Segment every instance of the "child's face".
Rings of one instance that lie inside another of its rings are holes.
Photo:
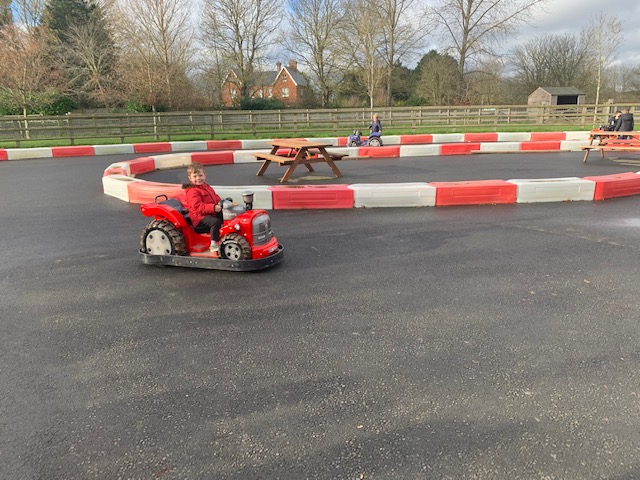
[[[197,185],[201,185],[205,183],[206,181],[206,175],[204,171],[202,170],[197,170],[189,175],[189,179],[192,184]]]

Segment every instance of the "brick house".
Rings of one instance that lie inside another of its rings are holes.
[[[256,72],[249,88],[249,95],[253,98],[277,98],[287,105],[294,105],[304,97],[305,90],[308,86],[307,81],[297,68],[297,61],[291,60],[287,66],[283,66],[280,62],[276,62],[276,71]],[[222,95],[224,106],[232,106],[239,101],[240,90],[237,85],[238,81],[238,74],[232,69],[227,76],[222,87]]]

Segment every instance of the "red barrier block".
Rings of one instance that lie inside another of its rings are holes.
[[[469,154],[473,151],[480,151],[480,143],[453,143],[451,144],[442,144],[441,149],[441,155],[462,155]]]
[[[103,178],[104,176],[115,175],[123,175],[127,177],[128,173],[125,168],[119,167],[111,167],[106,169],[105,169],[103,173]]]
[[[170,142],[154,142],[156,143],[133,144],[134,153],[151,153],[170,152],[172,151],[172,147]]]
[[[594,195],[594,200],[603,200],[609,198],[628,196],[640,194],[640,175],[632,172],[600,176],[584,177],[584,180],[590,180],[596,183]]]
[[[556,150],[560,150],[561,146],[561,141],[531,141],[529,142],[522,142],[520,148],[521,151],[535,151]]]
[[[130,165],[130,174],[133,175],[146,173],[156,171],[155,161],[152,157],[143,157],[125,162]]]
[[[95,148],[92,146],[64,146],[62,147],[52,147],[52,157],[62,157],[85,156],[95,156]]]
[[[218,152],[195,152],[191,154],[192,162],[196,163],[200,163],[203,165],[212,165],[229,164],[233,164],[233,151],[220,151]]]
[[[358,156],[362,157],[381,158],[394,158],[400,156],[400,146],[382,146],[378,147],[358,147]]]
[[[464,136],[464,142],[498,142],[498,134],[491,132],[487,132],[485,133],[466,133]]]
[[[348,137],[337,137],[337,146],[347,146],[348,142]]]
[[[429,144],[433,143],[433,136],[430,134],[418,134],[414,135],[400,135],[400,145],[419,144]]]
[[[206,142],[207,150],[226,150],[228,149],[233,150],[237,150],[242,149],[242,142],[239,140],[211,140]]]
[[[0,149],[0,161],[7,161],[8,159],[8,153],[6,149]]]
[[[566,140],[566,132],[531,132],[531,141],[562,141]]]
[[[311,185],[289,186],[273,186],[269,188],[272,192],[273,209],[331,209],[354,208],[354,192],[348,185],[338,184],[336,185]]]
[[[515,203],[517,194],[517,185],[502,180],[483,180],[479,181],[441,182],[433,182],[429,184],[436,187],[436,206],[457,205],[505,204]]]
[[[181,186],[182,185],[156,182],[135,181],[128,183],[129,203],[146,203],[153,202],[156,196],[161,195],[166,195],[170,198],[181,195],[183,191]]]

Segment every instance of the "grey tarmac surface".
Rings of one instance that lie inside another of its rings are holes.
[[[103,195],[100,180],[103,169],[123,156],[0,162],[1,221],[0,306],[0,478],[7,479],[509,479],[640,479],[640,350],[638,270],[640,266],[640,196],[592,202],[494,206],[271,212],[274,230],[287,251],[284,263],[272,269],[250,274],[143,266],[137,256],[139,233],[147,221],[135,206]],[[534,178],[602,174],[634,170],[607,160],[582,165],[580,153],[560,154],[554,171],[540,171],[541,163],[555,162],[545,155],[447,158],[452,171],[433,162],[434,180],[486,178]],[[369,168],[364,164],[342,162],[346,184]],[[375,160],[374,170],[398,174],[391,161]],[[230,167],[208,167],[209,176],[225,177]],[[171,170],[144,177],[181,177],[181,172]],[[502,173],[487,163],[502,161]]]

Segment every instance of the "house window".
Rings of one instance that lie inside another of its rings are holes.
[[[289,97],[289,89],[287,88],[282,88],[281,93],[283,98],[284,97]]]
[[[287,75],[283,75],[282,78],[282,82],[286,83],[288,78]]]
[[[268,96],[270,99],[273,95],[273,90],[272,88],[268,88]]]
[[[237,92],[235,89],[231,89],[230,93],[232,98],[236,98],[238,93]]]
[[[258,92],[258,98],[263,98],[264,94],[263,96],[263,91],[261,88]]]

